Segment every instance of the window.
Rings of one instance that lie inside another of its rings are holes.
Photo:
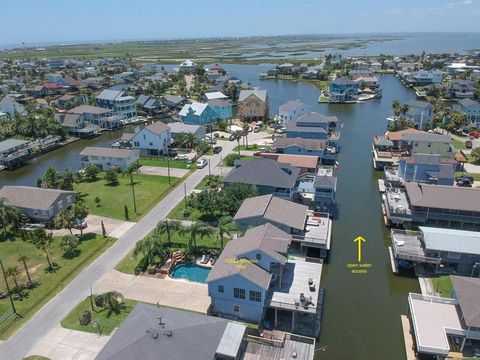
[[[261,292],[255,291],[249,291],[249,297],[250,301],[262,302],[261,301]]]
[[[462,255],[461,254],[461,253],[448,252],[447,254],[447,258],[452,259],[460,259]]]
[[[224,286],[222,285],[218,285],[218,292],[220,293],[224,293]]]
[[[245,299],[245,289],[235,288],[233,289],[234,297],[234,298]]]
[[[239,312],[240,310],[239,306],[238,305],[234,305],[233,309],[234,311],[235,312]]]
[[[256,259],[260,261],[262,257],[260,253],[257,253],[256,255]]]

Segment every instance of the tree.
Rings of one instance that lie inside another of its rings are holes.
[[[100,199],[97,195],[94,200],[94,201],[96,205],[96,207],[100,207],[101,200]]]
[[[222,120],[218,122],[217,121],[217,126],[218,130],[223,131],[221,132],[226,132],[228,127],[228,125],[227,121],[223,120]]]
[[[54,221],[54,223],[55,227],[59,228],[68,229],[71,235],[73,235],[73,231],[72,230],[75,225],[75,219],[73,214],[71,210],[69,209],[63,209],[55,216]]]
[[[92,181],[96,180],[100,170],[97,165],[92,164],[88,164],[84,169],[84,174],[86,179],[90,181]]]
[[[126,220],[129,220],[129,211],[127,205],[124,205],[124,215]]]
[[[203,181],[208,189],[214,189],[219,188],[222,183],[222,177],[218,175],[206,175]]]
[[[105,179],[108,185],[112,185],[118,183],[118,177],[117,173],[114,169],[110,168],[106,173],[105,175]]]
[[[150,265],[154,265],[155,259],[158,257],[164,257],[166,254],[166,250],[162,246],[161,237],[153,235],[155,236],[148,236],[141,240],[136,243],[133,253],[133,257],[136,258],[140,255],[147,259],[147,263]]]
[[[475,164],[476,163],[480,163],[480,147],[477,147],[475,148],[471,151],[471,155],[474,159]]]
[[[406,113],[407,113],[409,109],[409,105],[407,104],[403,104],[402,106],[401,104],[400,110],[401,114],[406,115]]]
[[[466,114],[463,112],[455,111],[450,114],[449,122],[445,127],[447,131],[452,132],[460,131],[468,122],[468,118]]]
[[[25,222],[25,217],[21,210],[13,206],[6,203],[5,199],[0,198],[0,226],[3,230],[3,236],[6,237],[6,231],[8,226],[13,226],[11,227],[17,228]]]
[[[123,295],[121,293],[114,291],[110,291],[97,296],[96,295],[95,302],[98,305],[109,311],[108,312],[107,316],[111,315],[112,312],[117,314],[121,312],[125,307]]]
[[[168,244],[168,246],[171,246],[171,238],[173,234],[179,231],[181,227],[179,222],[175,220],[170,220],[166,218],[165,220],[159,222],[156,227],[155,229],[155,233],[157,236],[161,236],[164,232],[167,236]]]
[[[216,227],[218,237],[220,241],[221,248],[223,249],[224,247],[224,238],[227,234],[229,238],[231,238],[233,233],[239,230],[239,228],[237,224],[233,222],[232,217],[230,216],[224,216],[219,219],[217,229]]]
[[[185,226],[179,231],[183,234],[189,236],[188,241],[188,247],[193,247],[195,251],[197,248],[197,239],[202,239],[207,236],[213,234],[215,230],[212,227],[201,221],[197,221],[189,226]]]
[[[27,255],[19,254],[18,258],[17,260],[23,264],[27,278],[29,284],[33,283],[32,282],[30,274],[28,269],[27,262],[31,260]]]
[[[40,250],[44,252],[46,259],[48,263],[48,269],[53,271],[53,267],[51,262],[49,256],[48,252],[52,243],[52,233],[47,234],[45,230],[40,228],[36,228],[32,233],[30,240],[35,247]]]
[[[76,236],[72,235],[66,235],[62,237],[62,239],[60,245],[61,248],[64,252],[63,256],[66,258],[72,258],[78,255],[79,252],[78,247],[80,242],[78,238]]]
[[[58,184],[59,176],[57,170],[51,166],[49,166],[46,171],[44,175],[43,180],[46,185],[49,189],[56,189]]]
[[[88,207],[86,205],[83,200],[77,200],[73,205],[71,210],[72,214],[75,219],[76,222],[80,224],[80,237],[83,237],[83,228],[82,224],[88,215],[89,213]]]
[[[214,217],[216,213],[222,211],[222,207],[221,202],[223,198],[220,193],[215,191],[203,190],[195,196],[194,207],[201,212],[207,214],[211,217]]]
[[[72,191],[73,189],[74,178],[74,174],[72,170],[71,169],[67,169],[61,174],[61,178],[59,182],[59,188],[63,190],[67,190]]]
[[[244,136],[245,136],[246,144],[246,148],[248,151],[248,134],[250,127],[248,123],[244,123],[242,127]]]
[[[239,160],[241,158],[239,154],[236,154],[232,153],[225,156],[225,158],[223,160],[223,164],[226,166],[233,166],[235,161],[235,160]]]
[[[257,191],[253,189],[250,185],[241,183],[234,183],[230,184],[224,189],[220,193],[222,197],[220,201],[222,205],[222,210],[227,214],[234,216],[238,210],[245,199],[252,197],[257,196]]]
[[[180,132],[182,133],[178,134],[176,138],[177,144],[183,147],[188,148],[192,148],[192,149],[196,147],[199,141],[195,134],[194,133],[186,132]]]
[[[6,269],[6,273],[7,277],[11,277],[13,279],[16,289],[17,294],[19,295],[20,299],[22,299],[22,293],[17,280],[17,276],[21,273],[20,272],[17,266],[11,266]]]

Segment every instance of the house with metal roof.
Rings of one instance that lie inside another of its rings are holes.
[[[206,125],[218,120],[218,115],[216,111],[207,103],[194,102],[191,104],[185,104],[179,113],[180,117],[184,123],[198,125]]]
[[[278,119],[283,126],[287,125],[289,121],[294,120],[310,111],[310,106],[301,101],[297,99],[298,100],[291,100],[279,106]]]
[[[418,231],[391,229],[392,247],[395,261],[405,264],[431,264],[434,272],[439,273],[451,273],[471,275],[473,270],[478,270],[480,276],[480,233],[473,231],[459,230],[444,228],[425,227],[421,226]]]
[[[287,164],[279,163],[271,159],[259,158],[245,161],[236,160],[234,167],[224,179],[225,186],[234,183],[242,183],[251,185],[260,195],[271,194],[286,199],[291,200],[295,191],[300,170]]]
[[[212,302],[211,308],[214,313],[226,317],[246,320],[257,323],[265,319],[264,325],[275,328],[281,324],[287,331],[308,336],[318,336],[319,330],[319,316],[323,299],[323,293],[319,289],[322,263],[308,262],[301,258],[293,260],[288,258],[288,252],[293,236],[268,223],[248,230],[243,237],[229,241],[207,277],[208,292]]]
[[[476,89],[471,80],[456,79],[449,81],[446,90],[446,97],[453,99],[463,99],[468,98],[473,99],[476,93]]]
[[[315,156],[321,159],[320,163],[331,164],[335,161],[336,148],[327,146],[327,141],[318,139],[290,138],[276,137],[271,149],[277,153],[281,153],[295,155]]]
[[[315,174],[317,170],[318,165],[321,160],[318,156],[310,155],[311,156],[303,155],[296,155],[280,153],[273,153],[268,152],[264,153],[260,153],[259,156],[265,158],[272,159],[280,163],[288,164],[299,169],[301,175],[309,173],[310,174]]]
[[[99,126],[105,129],[111,130],[120,128],[122,125],[121,118],[115,115],[111,109],[95,106],[85,105],[81,105],[71,109],[66,113],[72,114],[76,114],[81,115],[83,120]]]
[[[138,149],[142,155],[156,155],[165,154],[169,147],[171,143],[171,132],[169,126],[160,121],[155,122],[146,126],[142,129],[135,133],[135,134],[131,140],[131,143],[134,149]]]
[[[45,189],[36,187],[22,186],[5,186],[0,189],[0,199],[4,199],[8,204],[18,208],[29,218],[34,221],[41,222],[49,222],[62,210],[72,205],[75,200],[75,192],[62,190],[50,189]]]
[[[416,349],[419,354],[432,355],[438,358],[445,358],[453,349],[451,344],[458,344],[458,351],[463,352],[469,347],[472,353],[472,340],[480,340],[480,306],[478,300],[480,296],[480,278],[475,278],[450,275],[453,289],[451,298],[444,298],[411,293],[408,298],[409,308],[409,315],[411,320]]]
[[[296,138],[313,139],[326,140],[328,146],[334,147],[338,152],[339,145],[340,133],[336,131],[338,120],[336,116],[328,116],[315,112],[311,112],[303,115],[294,120],[289,121],[286,126],[287,138]]]
[[[470,124],[465,127],[480,127],[480,104],[476,101],[469,98],[466,98],[459,100],[457,104],[452,105],[452,110],[457,111],[464,112]]]
[[[7,114],[8,119],[13,119],[16,115],[23,116],[27,115],[27,112],[24,106],[16,101],[14,98],[7,96],[0,100],[0,112]]]
[[[97,106],[110,109],[114,115],[118,116],[124,120],[131,120],[137,117],[135,99],[133,96],[128,95],[123,91],[119,90],[105,89],[100,94],[96,96],[95,101]]]
[[[400,225],[406,223],[419,226],[432,225],[439,227],[459,228],[475,230],[480,229],[480,189],[437,185],[424,184],[412,182],[405,183],[405,190],[397,188],[387,190],[383,199],[385,214],[389,223],[395,225]]]
[[[126,319],[111,336],[109,340],[97,355],[96,360],[156,360],[160,358],[164,360],[214,360],[250,360],[254,358],[258,360],[282,360],[294,357],[298,360],[313,360],[315,349],[315,339],[283,333],[274,338],[248,335],[244,324],[216,317],[142,303],[138,303]]]
[[[114,167],[118,167],[122,172],[139,159],[139,150],[134,150],[105,147],[85,147],[80,153],[82,168],[91,164],[97,165],[102,171],[106,171]]]
[[[258,88],[252,88],[254,89],[241,90],[239,94],[239,106],[238,113],[240,120],[245,121],[265,121],[269,119],[269,99],[268,95],[267,90],[262,90]]]
[[[183,108],[183,107],[188,101],[187,99],[181,96],[166,94],[162,99],[162,104],[172,110],[179,110]]]
[[[73,136],[77,136],[81,138],[85,138],[93,136],[99,132],[99,126],[87,122],[81,114],[68,113],[58,113],[54,114],[54,118],[59,122],[64,130]]]
[[[157,110],[159,110],[162,106],[161,102],[158,100],[150,96],[142,94],[138,97],[136,101],[135,100],[136,105],[140,106],[147,114],[153,116]]]

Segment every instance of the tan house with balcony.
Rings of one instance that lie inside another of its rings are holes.
[[[239,96],[239,109],[238,113],[240,120],[245,121],[265,121],[269,119],[269,100],[268,95],[266,90],[262,90],[258,88],[256,88],[249,90],[241,90]]]

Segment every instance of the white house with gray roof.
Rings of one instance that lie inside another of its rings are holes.
[[[6,114],[8,119],[13,119],[16,115],[23,116],[27,115],[27,112],[24,106],[20,104],[13,98],[7,96],[0,100],[0,112]]]
[[[171,136],[170,127],[160,121],[157,121],[145,127],[136,133],[131,140],[131,142],[134,148],[140,150],[141,155],[158,155],[166,153],[167,150],[171,143]]]
[[[266,325],[274,329],[280,327],[284,330],[307,336],[318,336],[320,327],[318,314],[321,310],[323,292],[319,289],[322,265],[320,263],[306,262],[304,258],[288,259],[288,252],[293,236],[268,223],[248,230],[243,237],[229,241],[207,277],[208,291],[212,303],[211,308],[213,312],[221,316],[258,323],[263,319]],[[286,319],[281,318],[286,315]]]
[[[82,168],[91,164],[97,165],[101,170],[106,171],[113,167],[118,167],[122,172],[132,164],[136,162],[139,158],[139,150],[132,150],[115,148],[99,147],[85,147],[80,153]]]
[[[38,222],[48,222],[54,218],[59,212],[73,204],[75,200],[75,192],[62,190],[37,188],[38,187],[20,186],[5,186],[0,189],[0,199],[4,199],[8,204],[18,208],[29,218]]]

